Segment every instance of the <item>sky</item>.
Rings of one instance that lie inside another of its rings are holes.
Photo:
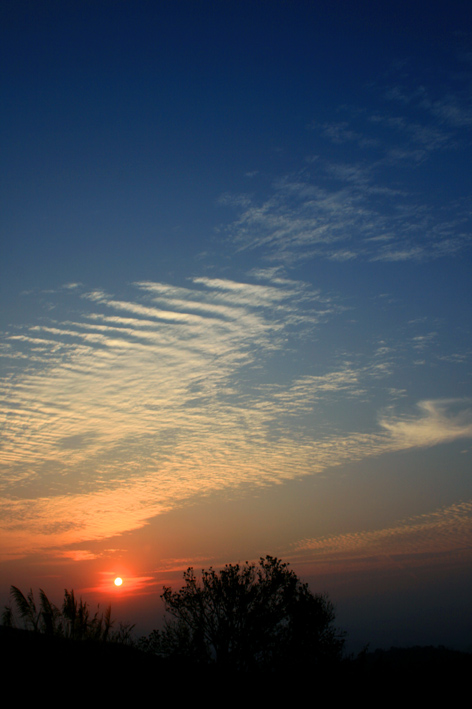
[[[472,534],[471,239],[472,5],[458,1],[209,1],[5,0],[0,8],[1,109],[0,516],[0,601],[7,604],[10,585],[44,590],[57,603],[69,588],[91,603],[111,604],[115,615],[147,633],[160,622],[162,585],[179,586],[184,570],[256,560],[267,554],[286,560],[314,592],[329,593],[353,649],[432,643],[471,650]],[[112,585],[117,574],[125,580],[119,590]]]

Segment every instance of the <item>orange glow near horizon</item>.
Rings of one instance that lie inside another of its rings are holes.
[[[115,571],[103,571],[99,573],[101,577],[97,585],[93,586],[86,590],[92,593],[98,593],[107,597],[112,601],[113,597],[119,597],[123,598],[130,595],[141,594],[146,591],[150,592],[154,590],[155,580],[153,576],[136,576],[132,571],[120,570],[119,572]]]

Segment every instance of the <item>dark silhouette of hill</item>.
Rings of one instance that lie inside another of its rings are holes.
[[[424,678],[435,676],[437,680],[441,678],[447,678],[452,681],[466,675],[472,676],[472,654],[454,650],[441,646],[437,647],[431,646],[416,646],[405,648],[399,648],[393,647],[388,650],[378,649],[354,660],[354,665],[361,674],[385,677],[402,675],[406,680]]]
[[[0,627],[1,669],[5,687],[12,686],[25,698],[37,699],[45,695],[84,700],[131,701],[147,700],[152,696],[157,703],[175,701],[179,696],[208,694],[208,704],[218,703],[224,695],[236,690],[240,696],[251,696],[251,702],[278,703],[282,700],[302,702],[319,700],[327,691],[333,699],[348,701],[358,696],[374,701],[392,697],[423,699],[436,696],[438,692],[447,691],[449,699],[459,698],[472,677],[472,654],[459,652],[442,647],[395,648],[362,653],[354,658],[345,658],[327,668],[301,666],[298,670],[291,665],[273,671],[268,668],[247,673],[181,659],[160,658],[133,645],[49,636],[30,630]]]
[[[36,699],[40,697],[53,696],[86,700],[97,699],[121,701],[127,700],[135,702],[139,698],[146,698],[150,691],[159,691],[159,696],[168,698],[179,674],[163,660],[132,645],[119,643],[88,640],[78,640],[56,636],[49,636],[35,631],[0,626],[0,667],[3,679],[8,679],[8,686],[16,687],[22,698]]]

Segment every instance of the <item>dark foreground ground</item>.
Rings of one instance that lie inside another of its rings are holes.
[[[454,703],[463,700],[463,694],[472,679],[472,654],[453,651],[445,648],[419,647],[367,652],[331,666],[295,668],[245,674],[165,660],[143,652],[132,646],[110,643],[79,642],[61,638],[54,638],[24,630],[0,627],[1,673],[4,689],[12,688],[14,700],[47,699],[51,705],[85,701],[92,702],[142,702],[154,704],[158,707],[177,702],[209,706],[246,704],[252,707],[260,703],[278,705],[287,701],[311,705],[361,699],[369,705],[388,703],[395,698],[410,701],[432,698]]]

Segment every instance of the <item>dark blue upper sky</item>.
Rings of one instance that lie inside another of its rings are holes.
[[[139,270],[141,256],[166,259],[169,241],[177,230],[187,249],[208,238],[221,214],[215,206],[222,192],[248,190],[246,173],[259,172],[250,191],[270,189],[275,175],[299,171],[309,155],[320,153],[320,127],[334,122],[381,139],[388,126],[371,122],[389,88],[394,102],[399,79],[404,96],[396,97],[411,121],[425,121],[420,99],[406,107],[409,98],[422,87],[432,103],[467,87],[465,73],[471,38],[464,32],[471,15],[467,3],[440,3],[264,2],[176,2],[170,3],[6,2],[2,11],[2,96],[7,110],[2,112],[3,228],[16,249],[6,248],[5,270],[19,287],[23,276],[39,285],[62,269],[74,279],[87,270],[94,279],[109,263],[119,270],[123,256]],[[409,165],[445,197],[458,198],[470,192],[466,155],[457,150],[453,169],[448,155],[440,169]],[[359,160],[357,147],[343,140],[322,149],[328,159]],[[401,126],[391,126],[389,140],[404,142]],[[376,160],[375,146],[365,147],[363,162]],[[389,180],[404,180],[391,167]],[[38,259],[45,262],[39,274]]]

